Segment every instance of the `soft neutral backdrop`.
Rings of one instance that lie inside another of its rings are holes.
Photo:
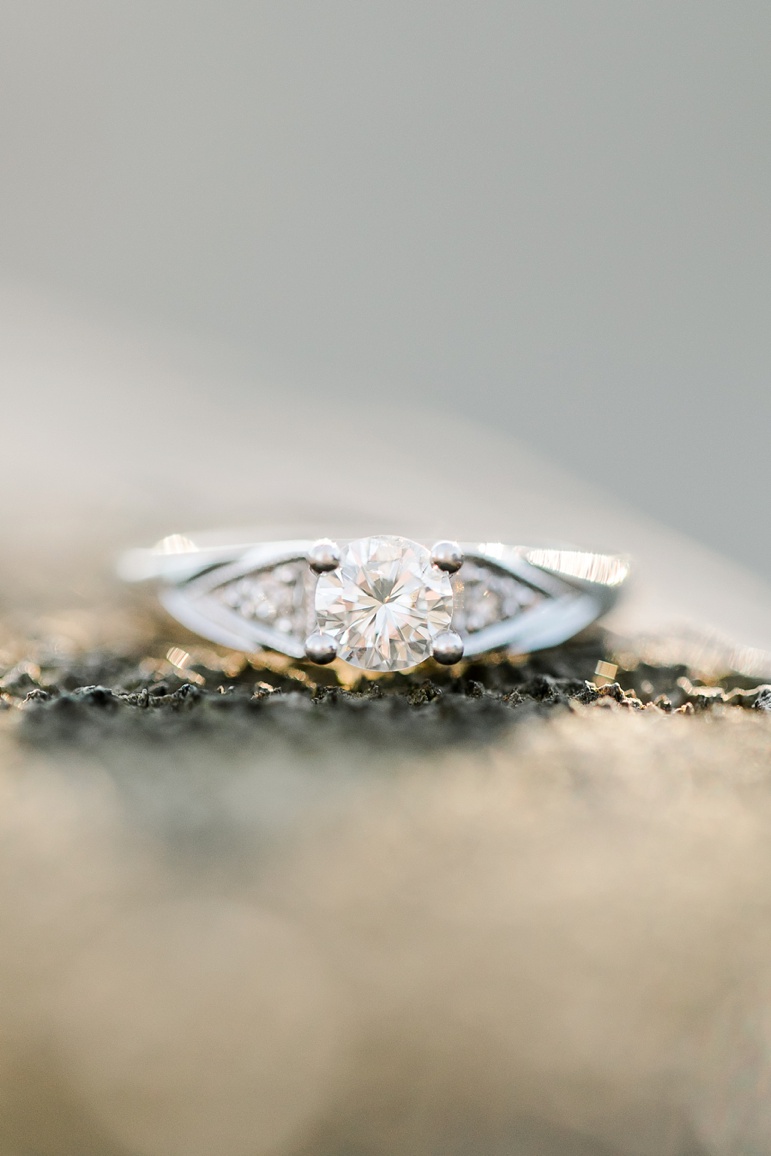
[[[402,415],[418,456],[431,456],[431,429],[410,430],[410,403],[488,422],[656,517],[768,575],[771,565],[767,502],[771,471],[769,149],[771,7],[762,1],[652,0],[628,5],[612,0],[367,0],[216,0],[191,5],[180,0],[7,0],[0,10],[0,273],[5,282],[55,299],[83,315],[218,342],[239,358],[243,390],[308,395],[333,390],[336,405],[354,412],[359,396]],[[387,449],[374,441],[372,466],[387,470]],[[17,382],[6,372],[0,386],[7,407]]]

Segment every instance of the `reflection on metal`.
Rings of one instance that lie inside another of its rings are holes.
[[[173,534],[161,540],[154,548],[157,553],[166,554],[171,554],[186,553],[197,550],[197,547],[193,540],[183,535]]]
[[[571,551],[536,549],[527,549],[524,554],[531,564],[581,581],[598,582],[611,587],[620,586],[628,577],[630,570],[630,562],[625,556],[619,556]]]

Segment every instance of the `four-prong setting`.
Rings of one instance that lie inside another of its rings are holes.
[[[463,564],[463,554],[457,542],[441,540],[431,550],[409,539],[392,536],[380,536],[337,543],[324,537],[310,546],[307,556],[309,567],[318,576],[314,588],[315,630],[305,642],[304,651],[307,660],[321,666],[338,659],[371,671],[389,672],[408,669],[429,658],[450,667],[463,658],[464,646],[461,636],[451,628],[456,594],[450,578]]]
[[[333,540],[324,538],[316,541],[308,552],[308,561],[311,569],[318,574],[328,573],[336,569],[340,563],[340,548]]]
[[[434,566],[447,573],[456,573],[461,567],[465,558],[458,542],[447,540],[442,540],[435,543],[431,550],[431,561]]]
[[[311,662],[317,665],[327,665],[336,659],[338,649],[335,641],[328,633],[316,632],[305,641],[305,656]]]
[[[449,630],[436,636],[433,641],[432,656],[437,663],[447,666],[451,666],[461,661],[464,653],[464,644],[460,635],[456,631]]]

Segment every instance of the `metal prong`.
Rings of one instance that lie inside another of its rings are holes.
[[[433,565],[442,570],[449,573],[457,572],[463,564],[464,556],[458,542],[443,540],[434,544],[431,553],[431,561]]]
[[[312,570],[319,574],[336,569],[340,562],[340,550],[336,543],[329,539],[319,539],[310,549],[308,555],[309,564]]]
[[[433,641],[432,654],[435,661],[443,665],[453,665],[462,659],[464,651],[463,641],[459,634],[453,631],[448,631],[438,635]]]
[[[334,640],[330,635],[322,633],[315,633],[306,640],[305,647],[305,654],[308,660],[318,665],[326,665],[334,661],[337,655],[337,646]]]

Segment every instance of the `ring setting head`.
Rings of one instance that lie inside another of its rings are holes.
[[[335,642],[338,657],[361,669],[381,672],[406,670],[433,656],[437,638],[450,632],[454,608],[454,594],[449,573],[433,563],[431,552],[425,547],[409,539],[393,536],[374,536],[350,541],[340,551],[338,566],[320,573],[315,592],[315,609],[319,632]]]

